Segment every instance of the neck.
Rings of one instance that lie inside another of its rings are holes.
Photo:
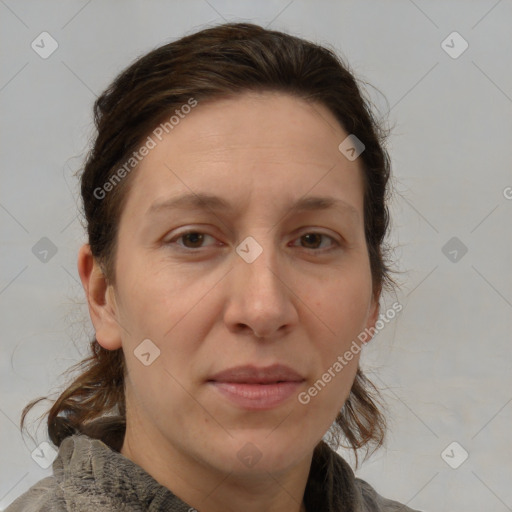
[[[266,471],[243,474],[220,470],[193,458],[175,448],[168,442],[160,437],[158,432],[131,428],[128,422],[122,447],[120,453],[140,466],[162,485],[166,487],[184,502],[202,512],[221,512],[242,510],[246,512],[307,512],[303,502],[303,497],[311,464],[312,454],[295,466],[279,473],[271,473]]]

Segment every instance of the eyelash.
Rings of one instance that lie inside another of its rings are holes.
[[[205,247],[191,248],[185,247],[181,245],[176,243],[176,241],[181,239],[186,236],[192,234],[197,234],[209,236],[212,238],[216,238],[206,233],[202,232],[198,230],[189,230],[180,234],[179,234],[170,240],[164,243],[167,245],[174,245],[178,247],[178,250],[191,253],[192,252],[197,252]],[[341,247],[341,243],[329,235],[321,232],[312,231],[305,233],[295,240],[299,240],[308,235],[319,235],[329,239],[332,241],[331,247],[326,249],[320,249],[304,248],[304,250],[309,251],[316,253],[325,253],[333,250],[337,248]]]

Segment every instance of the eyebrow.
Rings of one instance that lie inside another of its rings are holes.
[[[233,212],[235,208],[226,200],[218,196],[205,193],[189,193],[154,203],[147,209],[147,216],[164,211],[181,209],[202,210],[208,210],[229,212]],[[353,216],[359,221],[359,213],[355,207],[348,203],[340,199],[328,196],[309,196],[300,198],[288,206],[287,213],[299,213],[305,211],[319,211],[333,209],[338,209],[343,213]]]

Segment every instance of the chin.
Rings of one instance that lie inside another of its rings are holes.
[[[231,432],[233,436],[227,446],[220,442],[214,444],[213,452],[219,452],[214,454],[214,463],[218,468],[221,464],[223,470],[241,475],[250,475],[255,476],[259,474],[268,477],[268,473],[276,473],[287,470],[298,463],[314,449],[313,443],[309,452],[303,435],[298,441],[298,436],[284,431],[279,434],[271,429],[248,429],[237,432]]]

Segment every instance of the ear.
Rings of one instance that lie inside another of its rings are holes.
[[[374,332],[376,322],[379,318],[380,310],[380,290],[376,293],[372,293],[372,298],[371,303],[369,309],[368,316],[366,324],[366,332]],[[373,339],[373,335],[365,340],[365,344],[369,342]]]
[[[108,350],[114,350],[122,347],[121,334],[121,329],[117,320],[117,310],[112,285],[108,284],[106,278],[100,266],[92,254],[89,244],[85,244],[79,249],[77,266],[81,281],[87,297],[90,317],[95,329],[96,335],[96,339],[101,346]]]

